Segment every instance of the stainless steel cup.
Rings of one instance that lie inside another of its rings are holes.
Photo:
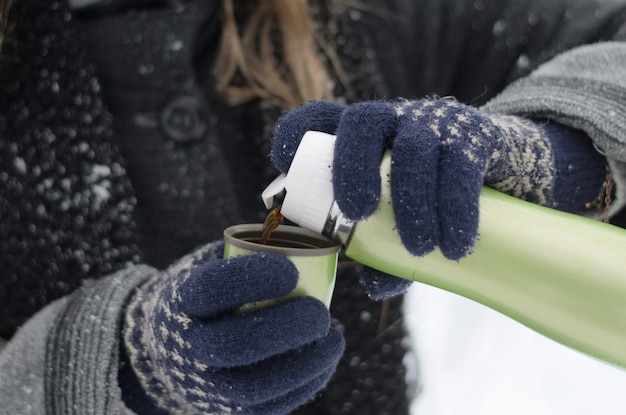
[[[281,225],[274,231],[266,244],[260,244],[263,224],[242,224],[229,227],[224,230],[225,249],[224,256],[226,258],[249,254],[253,252],[274,252],[284,255],[295,265],[299,272],[299,280],[296,288],[287,298],[297,295],[306,295],[314,297],[323,302],[328,308],[330,304],[334,288],[337,268],[338,255],[340,244],[325,237],[303,228],[286,225]],[[259,307],[265,305],[265,301],[244,307]]]

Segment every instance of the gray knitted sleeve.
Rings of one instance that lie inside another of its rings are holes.
[[[614,209],[624,205],[626,201],[626,42],[604,42],[578,47],[560,55],[541,66],[528,76],[511,84],[501,93],[485,105],[482,109],[489,112],[547,118],[568,126],[584,131],[590,136],[598,150],[606,156],[612,169],[617,186],[617,202]]]
[[[132,290],[155,271],[144,265],[126,269],[101,280],[89,282],[72,295],[52,303],[31,319],[0,352],[0,412],[15,415],[38,414],[81,414],[120,415],[132,413],[123,404],[117,381],[119,343],[124,306]]]

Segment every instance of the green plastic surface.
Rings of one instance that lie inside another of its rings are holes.
[[[432,285],[484,304],[559,342],[616,365],[626,367],[626,231],[605,223],[543,207],[508,196],[486,187],[481,195],[479,237],[472,254],[457,262],[446,259],[438,250],[423,257],[415,257],[404,248],[396,231],[387,182],[383,180],[383,194],[379,209],[374,215],[356,225],[346,249],[347,256],[363,264],[396,276]],[[387,177],[389,160],[388,156],[381,167],[382,177]]]

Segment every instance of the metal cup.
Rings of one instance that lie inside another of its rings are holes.
[[[224,230],[225,249],[224,256],[226,258],[244,255],[256,252],[274,252],[284,255],[295,265],[299,272],[299,278],[297,286],[294,291],[285,298],[300,295],[307,295],[317,298],[329,308],[334,288],[340,244],[325,237],[303,228],[281,224],[272,234],[266,244],[260,244],[263,224],[242,224],[229,227]],[[263,302],[244,306],[245,309],[264,306],[268,302]],[[273,303],[278,300],[269,300]]]

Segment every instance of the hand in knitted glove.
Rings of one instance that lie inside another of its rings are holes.
[[[310,129],[337,135],[333,168],[333,181],[335,197],[339,207],[349,219],[358,220],[373,214],[379,203],[381,182],[379,165],[383,152],[392,148],[392,166],[390,180],[393,209],[402,242],[411,253],[422,256],[438,247],[448,259],[457,260],[470,253],[477,236],[479,196],[483,183],[502,191],[530,201],[564,210],[578,208],[595,196],[604,177],[604,163],[583,134],[553,123],[540,123],[515,116],[488,114],[449,98],[391,102],[365,102],[348,106],[323,101],[311,103],[284,115],[277,124],[272,147],[272,161],[281,172],[287,171],[303,134]]]
[[[124,327],[124,347],[127,360],[132,368],[121,369],[120,380],[126,403],[139,414],[220,414],[225,413],[248,414],[286,414],[313,397],[327,382],[335,369],[344,347],[343,336],[335,329],[330,327],[330,314],[322,302],[310,297],[297,297],[263,309],[241,313],[235,311],[240,305],[284,296],[296,288],[297,270],[285,257],[270,253],[260,253],[226,260],[221,259],[223,244],[214,244],[186,258],[150,280],[137,290],[129,304]]]

